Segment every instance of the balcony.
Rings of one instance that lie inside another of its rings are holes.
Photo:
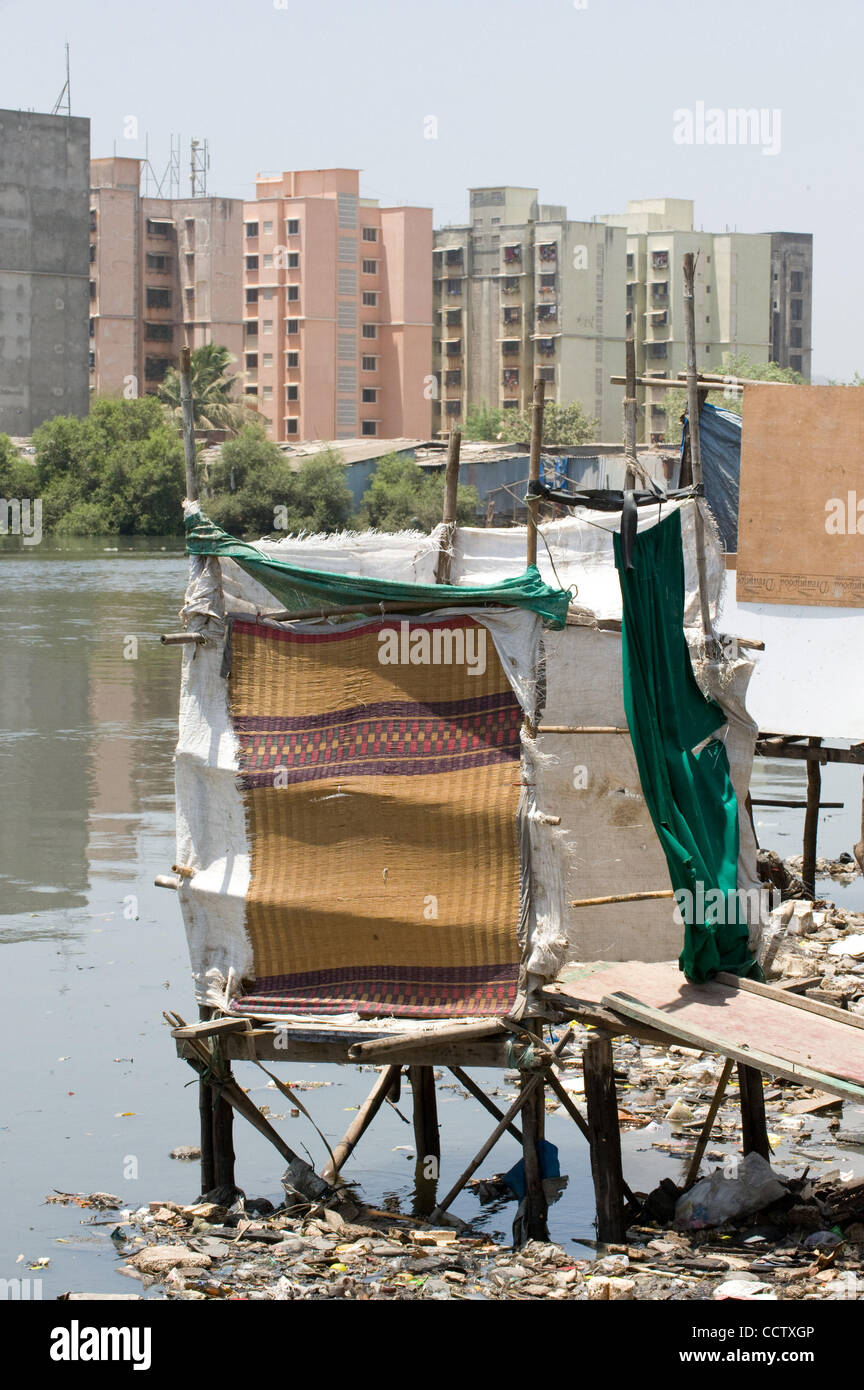
[[[516,276],[505,276],[501,282],[501,289],[503,294],[508,295],[515,295],[520,293],[521,284],[520,277]]]
[[[541,243],[537,247],[539,261],[545,263],[557,263],[558,255],[557,243]]]
[[[443,343],[444,352],[447,357],[460,357],[462,354],[462,339],[454,339],[448,340]]]
[[[505,391],[518,391],[519,385],[519,368],[507,368],[502,373],[502,385]]]

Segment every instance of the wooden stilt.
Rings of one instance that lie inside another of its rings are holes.
[[[821,789],[821,766],[817,757],[807,760],[807,794],[802,855],[802,878],[806,888],[811,897],[816,898],[815,884],[818,824]],[[809,748],[817,749],[821,748],[821,738],[811,738],[807,740]]]
[[[541,1080],[526,1097],[521,1113],[523,1142],[523,1155],[526,1193],[514,1230],[518,1234],[517,1245],[531,1239],[548,1242],[547,1201],[543,1185],[538,1145],[543,1137],[545,1114],[543,1077],[541,1073]],[[521,1090],[526,1091],[531,1079],[530,1074],[522,1073]]]
[[[616,1088],[614,1078],[612,1044],[607,1036],[599,1035],[587,1043],[583,1051],[584,1078],[591,1151],[591,1164],[596,1198],[598,1239],[602,1242],[621,1242],[625,1235],[623,1178]]]
[[[437,1111],[434,1072],[432,1066],[409,1066],[408,1075],[413,1097],[413,1121],[417,1162],[424,1163],[430,1158],[435,1160],[436,1168],[440,1155],[440,1138]]]
[[[215,1187],[235,1187],[235,1156],[233,1144],[233,1110],[228,1101],[222,1097],[222,1085],[213,1085],[211,1089],[213,1104],[213,1155]],[[230,1064],[222,1055],[218,1038],[212,1041],[213,1055],[219,1072],[229,1083],[234,1084]]]
[[[212,1190],[216,1186],[213,1150],[213,1100],[211,1087],[208,1081],[201,1079],[198,1086],[200,1130],[200,1178],[202,1195]],[[199,1006],[199,1020],[208,1021],[213,1010],[205,1006]]]
[[[386,1066],[379,1075],[373,1088],[364,1102],[342,1140],[333,1151],[333,1159],[329,1161],[321,1173],[325,1181],[332,1182],[351,1154],[359,1140],[371,1124],[384,1102],[401,1068],[397,1065]]]
[[[738,1070],[742,1124],[742,1149],[745,1156],[752,1151],[758,1153],[770,1162],[771,1154],[767,1131],[762,1074],[759,1070],[739,1063]]]

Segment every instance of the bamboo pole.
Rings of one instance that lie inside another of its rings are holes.
[[[569,902],[569,907],[579,907],[594,906],[670,898],[675,897],[672,889],[642,891],[573,900]]]
[[[194,412],[191,385],[191,354],[187,345],[180,349],[180,360],[179,375],[186,478],[186,501],[198,501],[197,468],[194,431]]]
[[[631,335],[626,341],[625,347],[626,355],[626,379],[625,396],[623,404],[624,418],[625,490],[634,489],[636,478],[636,470],[632,465],[636,463],[638,458],[636,444],[638,406],[636,396],[636,375],[635,344]]]
[[[700,407],[696,358],[695,323],[695,258],[693,252],[687,252],[683,257],[685,334],[687,369],[687,407],[692,479],[694,486],[701,487],[703,481],[699,417]],[[709,658],[715,659],[719,651],[713,631],[708,600],[704,532],[704,522],[698,498],[696,504],[696,553],[699,594],[703,631]]]
[[[695,1183],[708,1141],[734,1065],[734,1059],[726,1058],[717,1085],[700,1133],[695,1150],[690,1162],[684,1184],[685,1192]]]
[[[452,548],[456,525],[461,431],[455,430],[449,435],[445,480],[445,488],[443,514],[443,528],[435,574],[436,583],[451,583]]]
[[[539,379],[534,386],[530,445],[527,516],[526,561],[527,566],[536,566],[537,558],[537,537],[539,506],[539,498],[531,496],[533,484],[539,482],[545,400],[545,383]]]

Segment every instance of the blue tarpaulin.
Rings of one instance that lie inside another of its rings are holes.
[[[703,477],[706,500],[717,525],[724,548],[729,553],[737,553],[737,541],[742,420],[740,415],[705,402],[700,411],[700,437]],[[682,432],[682,452],[685,436]]]

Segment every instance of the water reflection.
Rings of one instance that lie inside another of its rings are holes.
[[[0,805],[0,916],[40,913],[39,932],[65,933],[64,912],[85,906],[93,876],[128,878],[129,864],[136,860],[143,819],[158,811],[171,812],[171,758],[176,737],[177,667],[158,642],[159,634],[176,623],[187,566],[179,539],[119,542],[114,551],[77,537],[69,542],[0,553],[0,771],[4,792]],[[17,923],[15,936],[27,935],[26,923]],[[45,913],[59,914],[46,929]]]

